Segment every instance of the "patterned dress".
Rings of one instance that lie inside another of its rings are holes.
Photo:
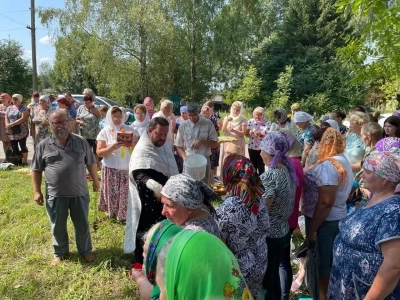
[[[400,238],[400,196],[396,195],[388,198],[381,202],[369,207],[365,207],[357,210],[340,221],[339,226],[340,231],[334,243],[333,263],[328,292],[328,299],[364,299],[383,261],[383,256],[379,244],[385,241]],[[400,299],[400,283],[398,283],[391,294],[385,298],[391,300]]]
[[[6,142],[10,141],[9,136],[8,138],[7,132],[5,128],[5,116],[6,108],[4,105],[0,104],[0,141],[4,141]]]
[[[314,140],[312,136],[314,132],[318,130],[316,126],[312,125],[311,125],[308,127],[303,131],[297,134],[296,138],[300,143],[302,147],[302,152],[304,149],[304,145],[312,145],[314,144]]]
[[[20,105],[20,107],[15,107],[11,105],[6,109],[6,113],[8,117],[10,123],[12,123],[16,121],[21,118],[23,112],[25,111],[29,111],[27,107],[23,105]],[[19,134],[11,135],[9,136],[10,140],[19,140],[24,138],[28,136],[29,131],[28,126],[28,120],[24,121],[26,122],[20,124],[21,128],[21,132]]]
[[[83,105],[80,105],[77,111],[77,116],[76,118],[81,120],[84,122],[84,126],[80,125],[80,135],[86,139],[95,140],[97,136],[98,132],[98,127],[100,119],[92,113]]]
[[[261,288],[263,277],[267,267],[268,255],[266,239],[269,226],[269,217],[266,205],[264,201],[260,201],[258,214],[254,215],[239,196],[233,196],[228,198],[216,209],[217,219],[221,232],[221,237],[225,239],[228,248],[230,249],[237,259],[242,273],[255,300]]]
[[[35,106],[32,110],[32,121],[35,125],[35,132],[34,145],[36,145],[41,142],[44,138],[50,135],[50,130],[49,125],[44,125],[43,122],[47,120],[49,116],[52,111],[50,107],[48,107],[46,111],[41,111],[40,106]]]

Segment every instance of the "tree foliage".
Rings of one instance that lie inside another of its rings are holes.
[[[11,40],[0,40],[0,92],[5,92],[11,95],[15,93],[21,94],[25,97],[29,96],[32,89],[32,70],[27,61],[23,59],[23,48],[18,42]]]

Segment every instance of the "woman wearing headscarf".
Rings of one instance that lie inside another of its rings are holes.
[[[162,249],[158,257],[156,280],[161,290],[160,299],[190,300],[217,299],[237,299],[254,300],[240,270],[238,262],[232,253],[221,240],[206,232],[199,232],[188,230],[183,230],[176,234],[171,243],[167,243]]]
[[[145,106],[140,104],[141,105],[136,105],[134,108],[135,121],[130,125],[132,128],[135,134],[138,135],[138,138],[143,135],[144,132],[146,132],[150,123],[150,117],[148,112]]]
[[[294,116],[294,121],[296,125],[300,128],[300,132],[297,135],[297,139],[302,146],[302,164],[305,165],[306,159],[309,152],[314,144],[314,140],[312,136],[314,132],[318,130],[317,127],[313,123],[313,117],[307,113],[302,111],[298,111]]]
[[[11,142],[11,146],[15,152],[22,153],[22,165],[28,165],[28,148],[26,147],[26,143],[29,132],[28,124],[29,112],[28,108],[22,104],[23,97],[19,94],[14,94],[12,97],[13,104],[7,107],[6,112],[5,121],[7,133],[9,136]],[[20,150],[17,148],[19,144]]]
[[[289,143],[290,147],[289,152],[288,150],[287,155],[290,159],[293,165],[298,182],[296,188],[295,197],[294,208],[292,213],[288,219],[288,223],[291,236],[296,228],[298,228],[299,206],[301,196],[304,182],[304,175],[303,168],[301,162],[301,146],[294,135],[290,131],[286,129],[280,129],[280,132],[284,133]],[[281,289],[282,295],[281,300],[288,300],[292,284],[292,277],[293,273],[291,265],[291,250],[289,244],[282,252],[279,271],[280,277]],[[301,262],[300,265],[301,268]]]
[[[213,216],[215,214],[215,210],[210,201],[217,199],[218,195],[204,183],[193,178],[186,174],[177,174],[179,175],[171,176],[163,187],[161,193],[161,201],[163,205],[162,215],[175,224],[188,229],[204,231],[211,233],[219,237],[220,233],[218,226]]]
[[[242,155],[245,156],[245,141],[244,137],[246,132],[247,125],[247,121],[242,115],[243,110],[243,106],[241,102],[237,101],[232,104],[230,111],[230,114],[224,118],[222,130],[225,134],[225,136],[237,138],[233,143],[240,147],[242,150]],[[222,149],[222,163],[227,156],[225,152],[226,150],[226,146],[224,142]]]
[[[295,192],[298,181],[292,162],[286,155],[290,147],[286,134],[278,131],[271,131],[265,136],[260,145],[261,155],[265,164],[269,168],[260,176],[265,189],[264,193],[262,197],[266,203],[269,210],[270,226],[267,239],[268,251],[268,264],[266,273],[263,280],[263,287],[267,290],[266,299],[281,299],[279,268],[282,252],[290,243],[290,238],[291,234],[289,228],[288,219],[293,211],[295,199]]]
[[[319,299],[326,299],[329,277],[331,269],[333,242],[338,232],[338,222],[346,216],[346,202],[352,187],[354,178],[353,178],[350,164],[344,155],[345,141],[340,133],[332,128],[327,128],[321,139],[318,155],[319,159],[315,165],[305,172],[305,181],[303,191],[303,195],[302,212],[305,217],[306,231],[307,239],[312,243],[317,243],[319,251],[319,287]]]
[[[249,137],[248,143],[248,147],[249,157],[253,165],[256,169],[258,176],[265,172],[265,166],[262,160],[260,153],[261,153],[260,146],[261,141],[265,136],[269,130],[271,125],[268,119],[265,118],[265,113],[263,107],[256,107],[253,112],[253,118],[249,120],[247,125],[246,136]]]
[[[286,110],[282,108],[278,108],[274,111],[274,115],[275,121],[271,126],[271,131],[276,131],[282,128],[289,130],[292,134],[296,135],[297,134],[297,130],[296,125],[288,116]]]
[[[143,255],[145,259],[143,267],[141,270],[133,268],[130,272],[131,277],[136,283],[142,300],[150,299],[155,300],[160,298],[160,290],[157,282],[156,281],[156,276],[158,256],[162,248],[178,233],[183,230],[183,228],[174,224],[168,220],[164,220],[152,226],[146,234],[143,249]]]
[[[0,96],[0,140],[1,142],[2,140],[4,153],[6,153],[7,150],[11,148],[11,144],[10,141],[5,125],[6,110],[12,103],[12,98],[6,93],[2,93]]]
[[[266,239],[269,226],[269,217],[267,208],[262,196],[264,188],[260,179],[254,167],[249,159],[237,154],[231,154],[225,160],[223,167],[223,181],[227,194],[227,198],[216,210],[217,220],[221,233],[221,238],[227,245],[237,259],[241,270],[252,294],[255,299],[257,298],[261,288],[262,282],[267,266],[267,261],[268,255]]]
[[[31,134],[34,140],[34,146],[35,146],[46,137],[50,134],[50,124],[48,120],[49,116],[52,111],[52,109],[49,103],[49,99],[47,95],[42,95],[39,99],[39,106],[32,106],[31,125]]]
[[[362,208],[357,210],[340,221],[339,226],[339,233],[335,240],[333,256],[333,264],[329,284],[328,299],[400,299],[400,262],[399,258],[400,246],[400,195],[400,154],[398,148],[390,151],[374,152],[364,161],[362,178],[364,183],[364,187],[370,191],[372,196],[368,203]]]
[[[117,141],[117,134],[121,131],[130,131],[132,128],[124,124],[127,117],[125,109],[114,106],[107,111],[105,123],[105,127],[101,130],[97,137],[97,152],[100,157],[103,157],[102,164],[102,175],[99,204],[98,205],[99,210],[106,212],[109,218],[115,218],[120,221],[126,221],[127,205],[127,201],[129,189],[129,175],[128,168],[132,151],[138,140],[138,138],[133,134],[132,145],[128,146]]]

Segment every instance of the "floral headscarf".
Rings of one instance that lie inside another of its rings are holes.
[[[290,158],[286,155],[290,148],[290,143],[289,143],[287,135],[279,131],[270,131],[266,135],[261,142],[260,149],[270,155],[274,156],[272,160],[267,167],[272,168],[277,166],[279,162],[283,161],[282,162],[289,170],[292,181],[297,185],[298,181],[294,168],[293,164]]]
[[[388,137],[383,139],[382,139],[376,143],[375,147],[377,151],[381,151],[379,152],[385,151],[389,151],[393,148],[400,148],[400,138],[394,137]]]
[[[184,207],[190,209],[196,209],[201,208],[204,204],[209,208],[211,212],[214,212],[215,210],[209,201],[216,199],[218,196],[213,190],[204,183],[198,180],[197,180],[186,174],[178,174],[170,177],[164,186],[161,192],[162,195]]]
[[[319,145],[318,156],[318,160],[315,166],[318,165],[327,160],[331,162],[337,170],[339,174],[339,181],[341,185],[344,184],[346,176],[346,172],[342,165],[335,159],[334,160],[333,156],[343,153],[345,149],[345,141],[341,134],[336,130],[330,127],[325,130],[325,131],[322,137]]]
[[[281,117],[277,118],[277,122],[275,123],[279,123],[282,124],[288,122],[286,121],[290,121],[290,119],[288,118],[286,110],[283,108],[278,108],[274,111],[274,115],[275,114],[279,113]]]
[[[243,156],[236,154],[231,154],[225,159],[223,167],[223,182],[227,192],[234,196],[240,197],[245,204],[250,207],[253,214],[257,215],[259,208],[259,201],[262,201],[261,197],[264,191],[263,185],[254,167],[249,159]]]
[[[392,182],[397,183],[394,193],[400,193],[400,149],[391,149],[391,151],[378,152],[378,151],[373,152],[364,160],[363,167],[364,169],[369,170],[373,172],[379,176]]]
[[[145,272],[147,277],[149,281],[153,286],[152,296],[157,296],[160,292],[155,280],[156,276],[157,256],[164,245],[174,236],[183,229],[183,228],[174,224],[168,220],[164,220],[160,222],[158,228],[154,232],[151,238],[147,252],[145,260]]]

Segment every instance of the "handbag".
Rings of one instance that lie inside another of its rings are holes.
[[[305,265],[305,284],[310,294],[314,300],[319,300],[319,256],[318,243],[312,243],[308,241],[308,247]]]
[[[12,132],[12,135],[16,135],[21,133],[22,129],[21,131],[21,127],[20,125],[16,125],[10,128]]]

